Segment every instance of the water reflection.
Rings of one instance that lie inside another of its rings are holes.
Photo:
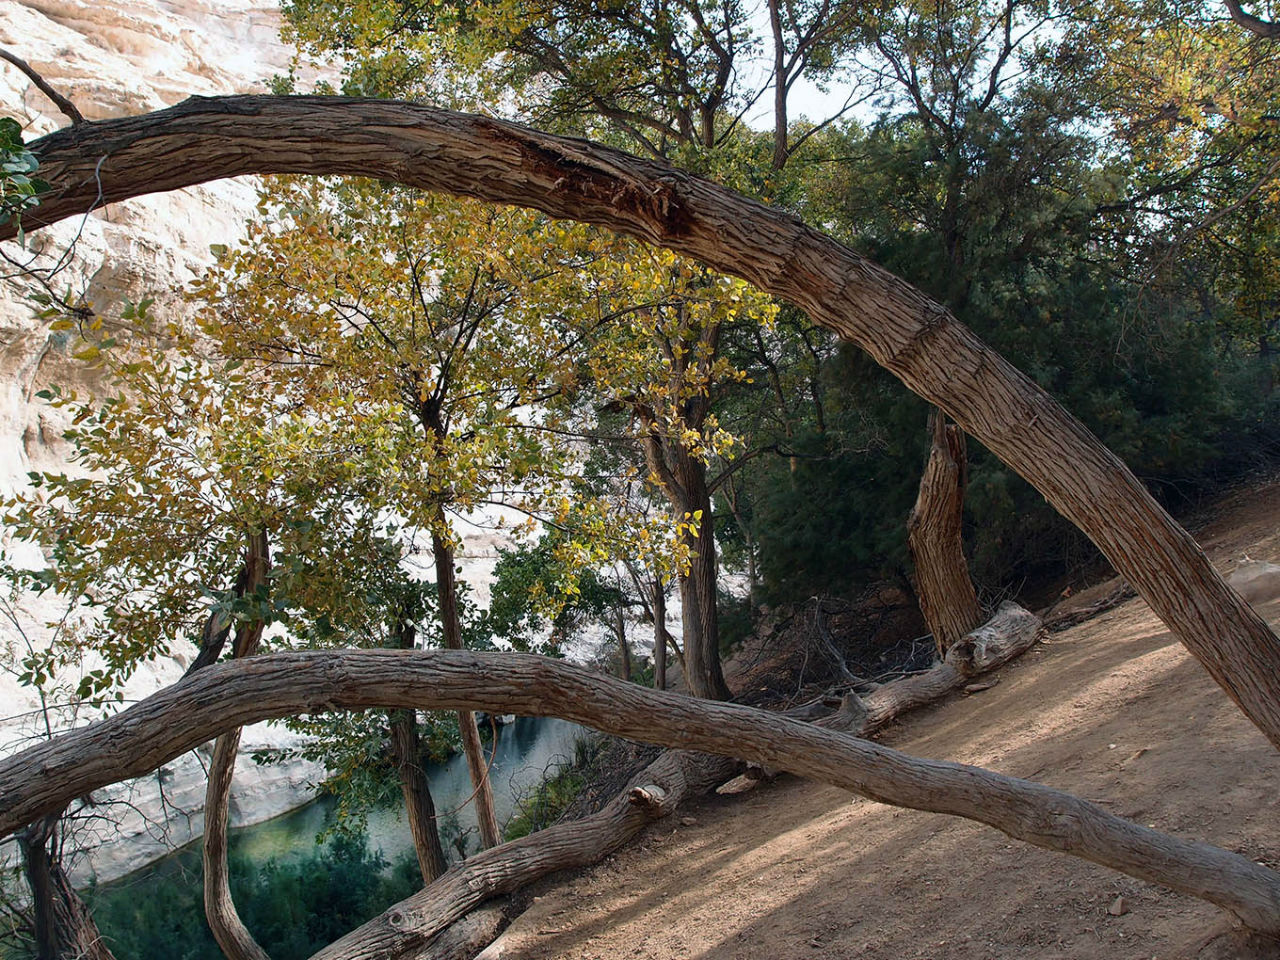
[[[505,824],[517,810],[517,803],[560,764],[572,761],[576,740],[595,735],[587,728],[556,718],[520,718],[498,729],[496,740],[487,744],[498,824]],[[333,818],[334,802],[323,797],[296,810],[266,822],[229,831],[229,853],[259,864],[271,859],[286,862],[313,854],[316,837]],[[443,764],[430,764],[427,770],[446,848],[451,846],[450,836],[462,835],[470,853],[476,850],[478,844],[471,783],[464,756],[458,753]],[[412,848],[412,840],[400,807],[377,810],[370,813],[368,831],[370,850],[381,850],[389,862]],[[199,840],[191,845],[114,883],[168,882],[199,868]],[[456,857],[457,849],[448,849],[449,856]]]

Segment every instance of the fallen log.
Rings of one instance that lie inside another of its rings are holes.
[[[671,814],[680,802],[726,784],[743,766],[742,761],[683,751],[668,751],[643,770],[599,813],[545,830],[455,866],[445,887],[433,884],[315,956],[314,960],[372,956],[440,960],[456,955],[458,941],[475,947],[473,955],[488,944],[479,942],[490,931],[495,938],[506,923],[470,922],[470,906],[521,888],[553,872],[594,864],[624,845],[652,820]],[[1027,651],[1043,633],[1040,619],[1016,604],[1006,601],[988,623],[951,645],[946,661],[924,674],[884,685],[862,702],[855,696],[846,697],[840,711],[818,722],[834,730],[844,723],[857,724],[846,731],[864,737],[903,713],[936,699]],[[637,806],[635,790],[653,789],[642,785],[655,785],[664,792],[662,803]],[[582,831],[576,842],[564,842],[559,834],[566,829]],[[758,766],[748,770],[744,777],[754,781],[766,775]],[[466,917],[445,932],[447,919],[461,912]],[[391,914],[401,918],[400,926],[389,929]]]
[[[1013,602],[1005,601],[987,623],[970,632],[951,645],[943,661],[929,671],[885,684],[864,697],[854,706],[848,697],[834,718],[817,721],[821,725],[866,737],[908,711],[932,702],[965,685],[974,677],[994,669],[1021,655],[1043,636],[1043,624],[1040,618]]]
[[[558,824],[515,841],[490,848],[454,866],[438,880],[312,956],[312,960],[366,960],[448,955],[440,944],[430,942],[476,906],[493,897],[515,891],[555,871],[592,865],[623,846],[648,824],[671,813],[686,797],[707,792],[732,775],[739,765],[738,761],[687,751],[667,751],[645,769],[599,813],[580,820]]]
[[[356,650],[279,653],[211,667],[104,720],[27,749],[0,761],[0,837],[98,787],[147,773],[216,734],[259,721],[326,710],[398,707],[557,716],[626,738],[744,759],[844,788],[887,804],[958,816],[991,826],[1017,839],[1082,858],[1221,906],[1248,928],[1280,938],[1280,875],[1236,853],[1164,834],[1118,817],[1098,805],[1052,788],[967,765],[913,757],[875,743],[740,705],[705,701],[630,685],[565,663],[527,654],[456,651]]]

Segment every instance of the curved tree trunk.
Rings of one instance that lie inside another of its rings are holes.
[[[741,760],[670,749],[643,770],[598,814],[543,830],[454,867],[446,883],[400,903],[316,956],[325,957],[401,956],[415,960],[441,960],[455,956],[454,942],[465,939],[474,948],[467,960],[498,935],[505,922],[488,915],[475,925],[452,921],[486,899],[518,890],[553,872],[597,862],[632,839],[649,821],[671,814],[683,800],[704,794],[726,782],[743,768]],[[862,702],[851,696],[836,714],[817,723],[866,737],[902,714],[944,696],[974,677],[1010,661],[1030,648],[1044,632],[1041,620],[1015,604],[1006,603],[992,621],[954,646],[947,662],[922,675],[886,684]],[[748,770],[751,779],[759,779],[759,770]]]
[[[907,521],[908,541],[915,567],[916,589],[922,614],[934,637],[940,657],[944,657],[952,645],[982,623],[982,615],[964,556],[962,532],[963,501],[967,480],[967,462],[963,435],[957,427],[947,424],[945,416],[935,409],[930,415],[931,449],[921,480],[917,500]]]
[[[1280,875],[1238,854],[1165,834],[1119,818],[1099,805],[1045,786],[960,764],[915,758],[875,743],[748,707],[653,691],[546,658],[511,652],[361,650],[284,653],[214,666],[107,719],[0,760],[0,837],[92,790],[145,773],[204,741],[211,732],[222,733],[256,721],[330,709],[389,707],[428,709],[482,709],[488,712],[559,716],[622,737],[738,758],[841,787],[884,803],[965,817],[1046,849],[1067,853],[1217,904],[1255,931],[1280,938]]]
[[[1161,508],[1124,464],[1038,386],[992,350],[938,304],[870,261],[794,218],[680,171],[585,141],[545,134],[520,125],[399,102],[328,97],[238,97],[192,99],[154,114],[75,125],[32,143],[52,190],[21,221],[27,232],[113,201],[244,174],[285,173],[372,176],[424,188],[539,209],[553,216],[590,222],[670,248],[797,304],[817,323],[858,344],[913,391],[933,403],[1038,489],[1057,510],[1085,532],[1272,743],[1280,747],[1280,638],[1219,576],[1192,538]],[[0,225],[0,240],[15,237],[17,224]]]
[[[473,711],[463,710],[458,713],[459,728],[474,792],[475,810],[482,847],[487,849],[501,842],[486,758]],[[457,591],[454,569],[455,560],[453,551],[438,532],[433,532],[433,549],[437,580],[438,604],[444,642],[447,649],[460,650],[464,647],[457,608]]]
[[[241,736],[241,728],[237,727],[217,737],[210,764],[204,810],[204,830],[202,844],[204,902],[206,918],[212,934],[228,960],[270,960],[269,956],[248,931],[238,914],[231,894],[227,856],[227,837],[230,793]],[[242,573],[237,583],[239,595],[252,594],[266,585],[270,567],[269,543],[265,530],[250,535]],[[256,655],[264,628],[263,620],[243,624],[237,629],[232,655],[238,660]]]
[[[241,731],[239,727],[217,738],[210,766],[205,805],[203,846],[204,900],[206,919],[217,943],[228,960],[269,960],[269,956],[243,924],[234,905],[230,890],[227,857],[227,840],[229,799]]]

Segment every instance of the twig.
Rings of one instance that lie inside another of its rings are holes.
[[[6,50],[0,48],[0,58],[12,64],[28,77],[42,93],[56,105],[60,111],[70,119],[73,126],[85,123],[84,117],[70,100],[58,92],[33,68],[24,60]]]

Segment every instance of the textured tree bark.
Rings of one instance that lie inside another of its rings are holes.
[[[483,746],[473,712],[461,709],[458,713],[459,729],[473,787],[475,809],[482,847],[489,848],[498,845],[501,841]],[[454,569],[455,557],[449,545],[437,532],[433,532],[433,549],[437,580],[438,604],[444,642],[447,649],[460,650],[464,647],[457,608],[457,590]]]
[[[416,855],[425,884],[429,884],[445,872],[447,863],[440,839],[429,782],[422,763],[416,711],[403,709],[390,712],[389,717],[392,752],[398,775]],[[416,627],[405,617],[397,627],[396,634],[399,649],[415,650]]]
[[[101,786],[144,774],[216,734],[261,720],[329,709],[401,708],[471,710],[562,717],[618,736],[741,759],[845,788],[884,803],[964,817],[1044,848],[1073,855],[1211,902],[1231,912],[1248,928],[1280,938],[1280,875],[1239,854],[1170,836],[1117,817],[1099,805],[1038,784],[955,763],[915,758],[875,743],[747,707],[653,691],[546,658],[507,652],[360,650],[283,653],[216,665],[115,715],[0,760],[0,837]]]
[[[206,918],[212,934],[228,960],[270,960],[269,956],[248,931],[238,914],[230,891],[227,844],[230,793],[242,730],[237,727],[217,737],[210,763],[204,810],[204,833],[202,842],[204,881],[203,889]],[[239,595],[252,595],[267,583],[270,567],[269,543],[265,530],[250,534],[241,577]],[[264,627],[261,619],[241,624],[237,630],[232,655],[238,660],[257,654]]]
[[[498,960],[502,953],[488,953],[490,946],[499,950],[501,942],[494,944],[520,910],[509,901],[496,901],[470,911],[464,918],[451,925],[431,940],[426,947],[414,954],[410,954],[411,960],[491,960]]]
[[[930,416],[932,440],[931,450],[922,476],[917,499],[907,523],[909,545],[915,565],[916,589],[922,614],[934,637],[940,657],[944,657],[951,646],[984,621],[969,573],[963,550],[962,523],[964,494],[967,482],[967,463],[963,434],[959,429],[946,423],[945,416],[935,409]]]
[[[649,823],[670,813],[688,796],[709,791],[733,775],[738,762],[687,751],[669,751],[661,755],[599,813],[581,820],[557,825],[483,852],[453,867],[438,882],[417,893],[315,954],[311,960],[394,960],[421,956],[432,940],[486,899],[515,891],[552,872],[590,865],[621,847]]]
[[[1218,575],[1193,540],[1153,499],[1133,474],[1070,414],[936,303],[886,271],[796,219],[683,172],[584,141],[549,135],[514,124],[407,103],[327,97],[264,97],[195,98],[154,114],[76,125],[32,143],[52,190],[22,221],[27,232],[109,202],[243,174],[287,173],[374,176],[417,187],[540,209],[550,215],[593,223],[661,245],[743,279],[806,310],[813,320],[860,346],[911,389],[934,404],[1037,488],[1056,509],[1085,532],[1268,738],[1280,747],[1280,638]],[[0,225],[0,240],[14,237],[16,225]]]
[[[35,960],[114,960],[112,953],[106,946],[89,910],[74,889],[56,853],[58,827],[61,816],[61,812],[40,819],[17,836],[26,875],[31,888],[36,944]]]
[[[718,565],[712,523],[711,499],[706,476],[706,466],[680,443],[662,435],[650,415],[646,424],[649,432],[644,439],[646,462],[667,497],[676,521],[685,524],[680,541],[689,554],[689,569],[678,571],[676,577],[681,603],[684,651],[681,667],[687,689],[695,696],[725,701],[732,697],[723,676],[720,660],[717,583]]]
[[[677,576],[681,598],[684,647],[684,675],[690,691],[696,696],[710,699],[727,700],[733,698],[722,673],[719,645],[718,596],[718,565],[713,532],[711,499],[706,484],[705,468],[682,449],[680,459],[689,463],[682,479],[688,495],[683,511],[701,517],[698,534],[686,533],[685,540],[690,552],[690,567]]]
[[[393,756],[399,777],[408,821],[417,859],[425,884],[431,883],[447,870],[447,862],[441,842],[435,817],[435,809],[426,774],[422,766],[420,742],[417,729],[416,711],[408,710],[391,711],[390,727]]]

